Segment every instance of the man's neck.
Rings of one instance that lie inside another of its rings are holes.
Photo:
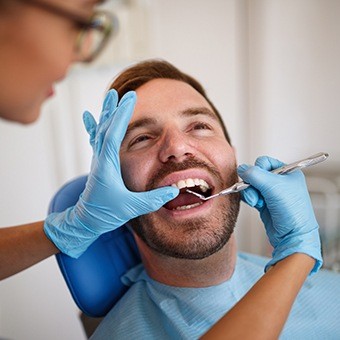
[[[199,260],[190,260],[167,257],[156,253],[147,246],[136,236],[136,240],[142,254],[142,259],[146,270],[149,276],[153,279],[164,284],[179,287],[206,287],[219,284],[229,279],[232,275],[234,271],[236,260],[236,246],[235,237],[232,235],[229,241],[221,250],[206,258]]]

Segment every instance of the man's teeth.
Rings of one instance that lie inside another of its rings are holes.
[[[176,183],[173,183],[172,185],[173,187],[177,187],[178,189],[187,188],[198,186],[199,186],[201,191],[204,192],[206,192],[210,187],[208,183],[205,180],[196,178],[195,179],[189,178],[188,179],[180,180]]]
[[[189,205],[179,206],[172,210],[185,210],[193,208],[202,204],[204,203],[200,202],[198,203],[197,203]]]

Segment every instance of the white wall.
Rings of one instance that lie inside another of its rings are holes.
[[[334,138],[337,134],[339,122],[340,98],[339,94],[340,82],[340,69],[339,65],[340,55],[340,23],[339,19],[340,7],[340,2],[336,0],[289,0],[283,1],[257,0],[249,2],[250,8],[249,28],[250,36],[250,85],[251,91],[250,112],[252,131],[252,156],[261,153],[269,153],[288,160],[321,150],[327,150],[331,155],[331,162],[340,164],[340,155],[338,146]]]
[[[322,151],[328,152],[330,156],[327,162],[307,171],[309,175],[328,176],[335,182],[340,173],[340,154],[337,139],[340,117],[340,67],[339,63],[340,57],[340,2],[336,0],[258,0],[249,2],[249,110],[248,114],[249,144],[249,160],[255,159],[259,155],[268,154],[288,162]],[[258,237],[254,233],[252,249],[260,251]],[[252,219],[252,231],[258,228],[258,220]]]
[[[1,186],[0,209],[0,225],[6,226],[45,218],[49,199],[57,188],[67,180],[87,171],[91,152],[81,122],[82,111],[88,108],[98,116],[105,87],[117,69],[134,60],[149,57],[163,57],[194,76],[204,84],[210,96],[221,112],[237,149],[240,162],[252,162],[259,154],[269,154],[290,161],[323,150],[331,153],[330,160],[319,168],[326,173],[339,173],[340,155],[337,149],[336,134],[340,122],[339,113],[340,67],[338,63],[340,55],[339,28],[340,3],[336,0],[164,0],[134,0],[131,14],[121,2],[114,6],[123,21],[122,32],[93,69],[79,68],[70,73],[70,79],[58,88],[57,97],[44,108],[44,114],[34,126],[26,127],[0,122]],[[52,258],[0,283],[0,336],[12,339],[85,339],[76,310],[54,260]],[[262,253],[266,250],[263,241],[263,231],[256,214],[243,206],[237,233],[240,249]]]

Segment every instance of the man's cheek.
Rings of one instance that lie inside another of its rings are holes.
[[[139,192],[137,191],[143,191],[142,180],[144,178],[143,174],[139,171],[138,170],[138,166],[133,162],[122,162],[121,167],[122,177],[126,187],[131,191]]]
[[[132,188],[131,177],[132,179],[132,174],[130,173],[131,169],[124,161],[121,161],[121,170],[122,178],[126,187],[130,190],[134,190]]]

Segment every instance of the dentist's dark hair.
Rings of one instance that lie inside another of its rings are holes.
[[[113,82],[110,87],[110,89],[114,89],[118,92],[119,98],[129,91],[134,91],[149,81],[156,79],[172,79],[182,81],[190,85],[204,97],[211,106],[221,125],[225,136],[230,145],[231,143],[230,138],[220,114],[214,105],[207,96],[205,91],[201,84],[194,78],[182,72],[170,63],[163,60],[156,59],[152,59],[138,63],[123,70]]]

